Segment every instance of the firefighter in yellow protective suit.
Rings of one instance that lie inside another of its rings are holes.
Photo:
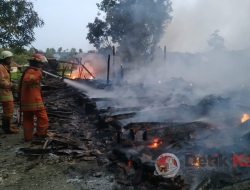
[[[0,55],[0,100],[2,104],[3,109],[2,122],[2,128],[5,133],[10,134],[14,133],[18,133],[19,129],[11,125],[12,117],[13,119],[14,105],[14,101],[12,91],[12,86],[10,74],[10,65],[13,60],[13,56],[12,52],[8,51],[2,51]]]
[[[31,141],[33,136],[34,130],[34,117],[38,118],[37,119],[36,132],[34,135],[38,137],[47,137],[48,121],[47,113],[46,111],[41,94],[41,87],[40,85],[42,77],[42,67],[47,61],[46,57],[41,54],[35,53],[29,61],[30,65],[23,74],[20,85],[20,92],[21,110],[23,113],[23,119],[24,141]]]

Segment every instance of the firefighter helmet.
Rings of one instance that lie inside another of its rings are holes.
[[[47,63],[48,62],[46,57],[44,55],[37,53],[36,53],[32,55],[31,59],[28,59],[31,61],[35,61],[41,63]]]
[[[0,59],[4,60],[5,59],[11,57],[13,57],[13,53],[9,51],[2,51],[0,55]]]

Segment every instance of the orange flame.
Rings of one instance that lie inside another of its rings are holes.
[[[77,67],[76,67],[68,77],[71,79],[91,79],[92,81],[93,77],[93,76],[86,71],[83,67],[79,66]],[[94,76],[95,74],[93,67],[92,67],[88,65],[87,68]]]
[[[200,158],[198,157],[196,158],[195,159],[195,160],[193,164],[193,166],[198,167],[199,169],[200,165]]]
[[[244,123],[250,119],[250,116],[247,114],[245,112],[241,118],[241,123]]]
[[[149,148],[155,149],[159,147],[162,143],[162,141],[158,138],[154,138],[152,144],[148,145]]]

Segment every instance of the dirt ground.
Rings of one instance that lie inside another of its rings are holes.
[[[22,131],[18,134],[14,135],[5,135],[1,130],[0,135],[0,189],[9,190],[28,190],[32,189],[45,190],[63,190],[106,189],[116,189],[117,184],[115,184],[112,174],[106,174],[105,168],[99,167],[96,161],[78,161],[72,160],[68,157],[61,157],[51,154],[47,155],[40,159],[36,157],[32,158],[21,155],[18,151],[19,148],[30,147],[35,146],[30,143],[24,143]]]

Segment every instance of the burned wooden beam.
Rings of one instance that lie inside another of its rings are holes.
[[[138,107],[109,107],[102,111],[104,112],[113,113],[128,112],[135,112],[139,111],[143,109],[143,107],[142,107],[136,106]]]
[[[113,101],[115,100],[111,98],[107,98],[103,97],[104,98],[91,98],[89,99],[96,102],[99,101]]]
[[[110,116],[106,116],[104,117],[104,121],[108,123],[109,122],[116,120],[120,120],[130,118],[136,115],[136,113],[125,113],[123,114],[119,114]]]
[[[60,114],[56,113],[58,114],[48,112],[48,114],[47,112],[48,117],[61,118],[59,119],[70,120],[73,118],[69,116],[67,116]]]
[[[48,148],[45,149],[41,148],[21,148],[17,151],[21,152],[26,155],[32,156],[43,155],[48,154],[52,152],[52,149]]]
[[[85,67],[82,63],[81,65],[88,73],[92,78],[93,76],[93,79],[97,78]]]
[[[124,129],[129,130],[129,129],[140,130],[155,130],[164,129],[173,131],[174,130],[184,130],[189,129],[189,130],[208,129],[215,129],[210,124],[203,122],[197,121],[194,122],[190,122],[186,123],[168,122],[167,123],[161,122],[145,122],[131,123],[125,126],[124,125]]]
[[[71,115],[74,113],[70,111],[53,110],[49,109],[47,109],[47,113],[54,114],[65,115],[69,116],[67,115]]]
[[[128,125],[124,126],[124,129],[128,130],[132,129],[141,130],[150,128],[154,128],[158,127],[156,128],[166,127],[170,127],[170,123],[156,122],[138,122],[134,123],[129,123]]]

